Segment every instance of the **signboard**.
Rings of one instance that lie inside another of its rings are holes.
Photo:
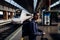
[[[50,12],[43,12],[43,25],[50,25]]]

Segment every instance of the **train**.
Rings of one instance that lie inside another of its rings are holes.
[[[16,14],[12,19],[12,23],[15,24],[21,24],[26,20],[32,17],[32,14],[24,10],[21,10],[23,11],[19,14]]]

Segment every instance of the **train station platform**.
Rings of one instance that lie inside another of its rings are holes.
[[[3,25],[10,23],[11,23],[12,19],[7,19],[9,20],[0,20],[0,26]]]
[[[7,40],[21,40],[22,36],[22,26],[18,26],[20,27],[18,28],[6,38],[4,39]]]

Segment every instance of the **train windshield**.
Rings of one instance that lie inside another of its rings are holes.
[[[18,18],[19,18],[21,14],[17,14],[13,17]]]

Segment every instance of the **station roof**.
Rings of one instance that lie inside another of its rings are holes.
[[[58,5],[51,8],[51,10],[60,10],[60,4],[58,4]]]
[[[33,0],[13,0],[24,8],[28,10],[29,12],[33,12],[33,8],[34,10],[33,5]],[[39,4],[40,0],[38,0],[37,3],[38,4]],[[38,6],[39,5],[37,5],[37,6]]]
[[[14,0],[14,1],[26,9],[31,12],[33,12],[33,0]],[[37,5],[35,10],[39,9],[40,7],[42,10],[47,8],[48,6],[48,2],[50,1],[46,0],[38,0]],[[57,5],[51,8],[54,9],[59,9],[60,5],[60,4],[58,5]],[[54,4],[56,2],[60,0],[51,0],[51,4],[50,5]],[[39,5],[39,3],[40,3],[40,4]],[[38,6],[39,6],[39,7],[38,8]]]
[[[47,9],[48,7],[49,2],[48,4],[49,1],[47,0],[40,0],[42,1],[38,4],[37,11],[39,9],[44,10],[42,9]],[[50,0],[50,6],[53,6],[51,7],[52,11],[54,9],[59,9],[60,11],[60,4],[59,0]],[[55,4],[54,5],[54,6],[51,5]],[[56,2],[57,2],[57,3],[56,4]]]
[[[0,0],[0,5],[6,6],[10,8],[17,9],[19,9],[13,5],[12,5],[9,3],[3,0]]]
[[[14,1],[21,6],[30,12],[33,13],[33,8],[34,10],[33,5],[33,0],[12,0]],[[47,8],[48,4],[48,0],[37,0],[37,5],[35,10],[37,11],[38,9],[42,9],[42,10]],[[16,9],[18,8],[16,7],[15,6],[10,4],[10,3],[5,2],[4,0],[0,0],[0,4],[4,5],[5,6],[6,6]],[[55,9],[59,9],[60,11],[60,4],[57,5],[51,8],[52,10]],[[51,5],[58,1],[60,0],[51,0]]]
[[[60,0],[51,0],[51,4],[55,3],[56,2]]]

